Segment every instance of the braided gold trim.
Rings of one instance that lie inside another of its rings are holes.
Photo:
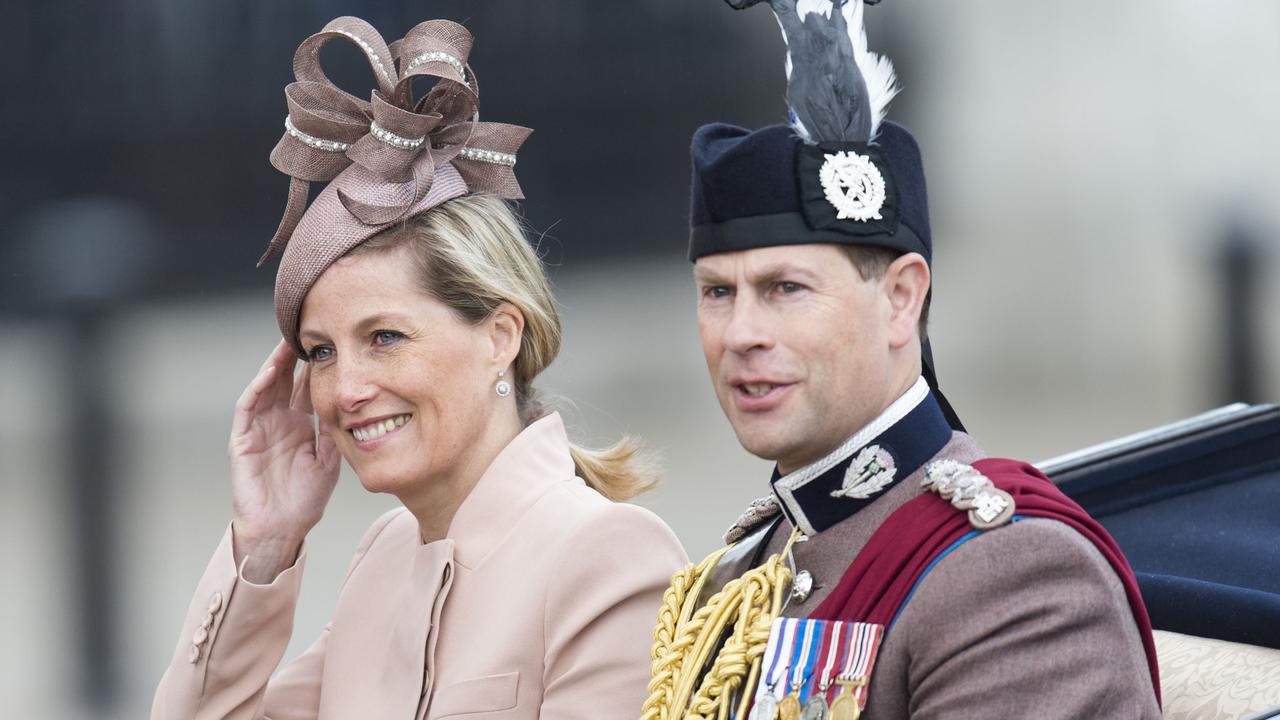
[[[641,720],[728,720],[734,698],[740,695],[735,717],[744,718],[750,705],[773,621],[782,612],[792,574],[785,559],[802,533],[796,529],[781,553],[773,555],[762,565],[729,582],[701,607],[694,607],[703,587],[727,548],[714,552],[695,567],[691,565],[674,575],[663,600],[654,632],[649,696],[642,709]],[[715,656],[711,656],[731,626],[730,634]],[[710,661],[710,670],[702,672]]]

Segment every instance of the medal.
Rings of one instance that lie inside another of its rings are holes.
[[[805,704],[801,716],[802,720],[827,720],[829,710],[827,705],[826,698],[821,694],[814,694]]]
[[[861,706],[858,700],[856,688],[865,687],[866,683],[865,679],[859,678],[855,680],[839,680],[835,681],[841,686],[840,694],[830,708],[830,720],[858,720],[861,713]]]
[[[830,707],[829,720],[859,720],[861,711],[854,692],[842,692]]]
[[[777,709],[779,720],[801,720],[801,708],[798,697],[798,690],[783,698],[778,704]]]
[[[778,716],[778,704],[776,699],[771,692],[758,698],[755,702],[749,716],[750,720],[777,720]]]

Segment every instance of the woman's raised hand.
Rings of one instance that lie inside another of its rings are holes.
[[[320,519],[337,482],[341,457],[328,428],[321,422],[318,429],[309,391],[309,366],[295,379],[294,374],[297,358],[285,341],[280,342],[237,401],[229,444],[234,518],[235,558],[238,566],[247,555],[250,559],[243,569],[244,578],[252,582],[268,582],[293,563],[303,538]]]

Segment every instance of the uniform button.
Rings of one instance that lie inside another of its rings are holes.
[[[214,622],[214,617],[212,613],[208,613],[203,620],[200,627],[207,631],[209,630]]]
[[[201,645],[207,641],[208,637],[208,632],[205,628],[201,627],[196,629],[191,640],[195,646]]]
[[[219,592],[214,592],[210,599],[209,608],[209,613],[217,613],[222,608],[223,602],[223,595]]]
[[[806,570],[801,570],[796,575],[793,581],[792,588],[792,599],[798,603],[803,603],[810,595],[813,589],[813,578],[810,572]]]
[[[189,663],[193,664],[197,663],[200,657],[200,648],[194,645],[189,649],[188,658]]]

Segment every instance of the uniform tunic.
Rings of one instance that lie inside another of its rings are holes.
[[[1154,719],[1161,717],[1139,631],[1119,577],[1094,544],[1055,519],[1025,518],[984,533],[959,545],[924,575],[886,635],[874,667],[864,716],[866,720],[1017,717]],[[791,601],[782,614],[805,618],[824,600],[877,529],[897,508],[926,491],[920,486],[929,462],[946,459],[968,464],[986,457],[975,441],[965,433],[952,433],[945,445],[926,462],[856,512],[794,546],[795,569],[811,573],[815,588],[802,602]],[[765,556],[781,551],[793,527],[785,516],[765,547]]]

